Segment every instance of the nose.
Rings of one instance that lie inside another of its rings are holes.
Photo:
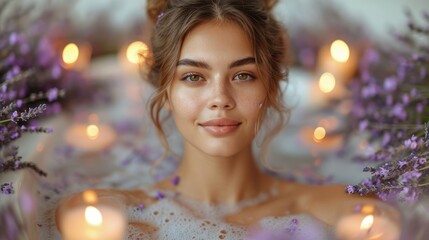
[[[210,89],[210,97],[208,103],[208,107],[212,110],[229,110],[234,108],[235,106],[235,101],[231,92],[227,84],[223,83],[212,83],[213,86]]]

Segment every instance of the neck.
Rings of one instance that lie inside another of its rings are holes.
[[[209,156],[198,151],[190,151],[186,147],[182,161],[176,173],[180,178],[180,183],[177,187],[178,191],[189,197],[211,203],[236,203],[242,200],[255,197],[260,193],[267,190],[269,178],[259,170],[254,160],[250,146],[248,150],[234,156],[224,157],[217,157]]]

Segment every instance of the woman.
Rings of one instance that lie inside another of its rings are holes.
[[[157,88],[150,103],[151,117],[168,152],[169,148],[163,129],[164,109],[173,119],[184,140],[184,149],[180,164],[175,174],[154,186],[132,191],[98,190],[99,197],[117,195],[129,206],[130,238],[145,237],[168,239],[240,239],[251,236],[253,230],[260,228],[284,234],[284,225],[300,222],[301,233],[288,231],[291,235],[295,234],[296,239],[303,238],[323,239],[332,237],[331,227],[335,224],[338,212],[331,209],[339,209],[369,200],[345,195],[343,186],[312,186],[278,179],[260,171],[251,146],[257,135],[264,135],[263,150],[271,137],[284,125],[287,108],[283,105],[280,81],[286,80],[285,58],[286,53],[285,34],[270,12],[273,2],[257,0],[183,0],[149,1],[148,13],[155,22],[152,38],[152,55],[150,61],[151,67],[148,78]],[[65,202],[62,206],[67,207],[79,201],[76,197]],[[312,227],[314,231],[306,231],[305,227]]]

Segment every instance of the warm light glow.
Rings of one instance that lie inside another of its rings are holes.
[[[371,214],[375,212],[375,207],[372,205],[364,205],[361,210],[362,213],[365,214]]]
[[[89,123],[93,124],[98,123],[98,119],[99,119],[97,114],[93,113],[89,115],[88,119]]]
[[[128,47],[126,51],[126,56],[129,62],[134,63],[132,64],[137,64],[139,63],[141,59],[141,54],[143,57],[147,57],[148,53],[148,46],[144,43],[140,41],[136,41],[136,42],[131,43]]]
[[[83,192],[83,198],[86,203],[92,204],[97,202],[97,195],[95,191],[91,190],[87,190]]]
[[[350,56],[350,50],[347,44],[342,40],[336,40],[331,44],[330,51],[331,55],[333,59],[339,62],[347,62]]]
[[[335,83],[336,81],[334,75],[328,72],[326,72],[322,74],[319,81],[319,87],[322,92],[327,93],[332,92],[335,87]]]
[[[62,56],[63,62],[67,64],[72,64],[76,62],[79,57],[79,50],[78,46],[74,43],[70,43],[66,45],[63,51]]]
[[[87,136],[91,139],[96,139],[98,137],[99,133],[99,129],[96,125],[92,124],[90,126],[89,124],[86,130]]]
[[[321,127],[317,127],[314,131],[313,137],[314,141],[319,142],[325,137],[326,133],[326,132],[325,128]]]
[[[372,215],[366,215],[368,216],[364,217],[360,225],[360,229],[363,230],[368,230],[373,226],[374,220],[374,216]]]
[[[92,206],[89,206],[85,208],[85,219],[88,224],[94,226],[99,226],[102,224],[103,220],[103,218],[101,212],[96,208]]]

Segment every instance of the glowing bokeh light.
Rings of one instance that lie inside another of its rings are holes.
[[[347,62],[350,56],[350,50],[348,45],[342,40],[336,40],[331,44],[330,51],[331,55],[334,60],[342,63]]]
[[[126,52],[126,56],[129,62],[134,63],[132,64],[137,64],[141,61],[144,61],[144,57],[142,60],[141,56],[146,57],[147,57],[148,53],[148,46],[144,43],[140,41],[135,41],[128,46]]]
[[[96,125],[92,124],[90,125],[88,125],[87,129],[86,127],[86,132],[88,137],[93,140],[97,138],[99,134],[99,129]]]
[[[321,127],[317,127],[314,131],[313,136],[314,141],[316,142],[320,142],[324,137],[325,139],[326,133],[326,132],[325,128]]]
[[[64,63],[68,64],[72,64],[76,62],[78,60],[79,56],[79,50],[78,46],[74,43],[68,43],[63,50],[62,57]]]
[[[334,90],[336,82],[334,75],[328,72],[326,72],[322,74],[319,80],[319,87],[322,92],[327,93],[331,92]]]
[[[92,206],[89,206],[85,208],[85,219],[88,224],[94,226],[99,226],[102,224],[103,220],[102,214],[101,213],[97,208]]]

